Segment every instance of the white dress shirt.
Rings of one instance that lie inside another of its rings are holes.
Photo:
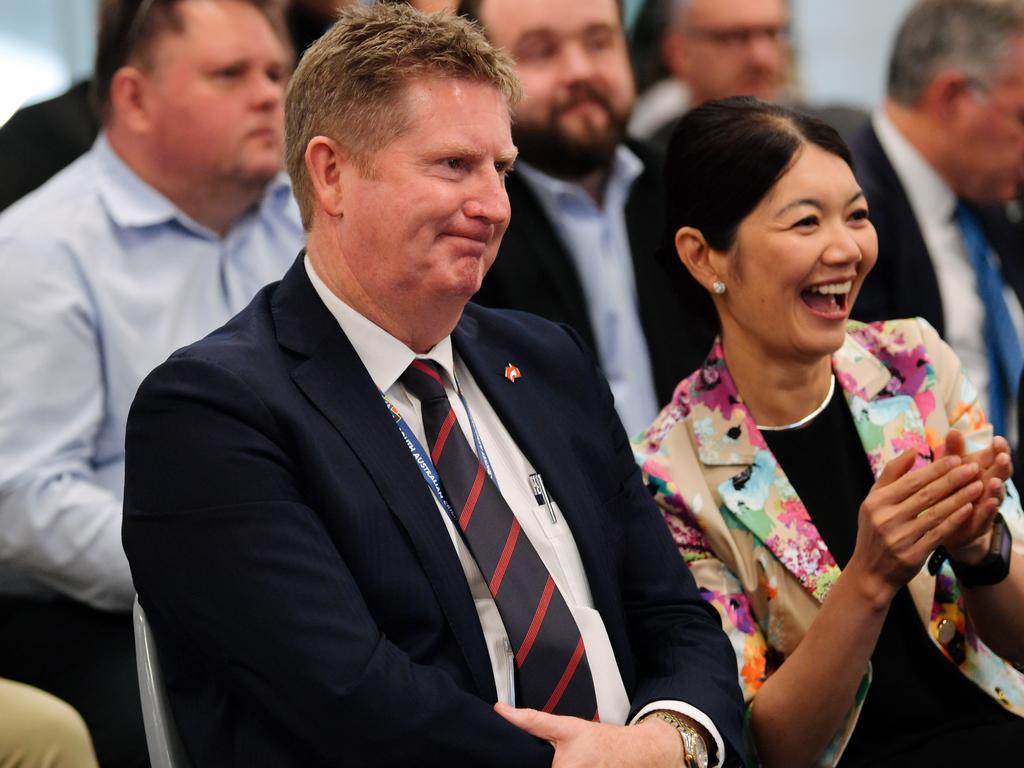
[[[383,392],[421,443],[427,443],[418,400],[408,392],[398,379],[416,357],[437,362],[451,378],[445,387],[463,434],[471,436],[470,418],[459,396],[450,384],[457,381],[489,460],[500,491],[561,592],[581,632],[593,678],[602,723],[624,724],[631,707],[602,617],[594,607],[585,571],[574,539],[555,501],[551,500],[554,520],[546,505],[538,505],[526,480],[536,470],[520,451],[460,358],[455,354],[449,335],[425,355],[416,355],[411,349],[340,300],[320,279],[307,256],[306,271],[318,295],[344,331],[377,387]],[[509,683],[514,660],[504,626],[482,573],[454,524],[435,498],[439,514],[444,522],[468,581],[489,653],[498,699],[514,706],[514,693]],[[669,709],[685,714],[705,726],[715,739],[720,757],[724,753],[723,740],[711,720],[701,711],[683,702],[657,701],[644,706],[635,719],[655,709]]]
[[[945,327],[944,338],[958,354],[969,379],[978,389],[983,410],[988,411],[989,382],[990,374],[984,334],[985,308],[976,288],[976,278],[961,231],[954,217],[957,200],[955,193],[901,133],[881,109],[872,116],[873,128],[906,193],[932,262],[940,291]],[[1013,289],[1004,283],[1003,295],[1019,338],[1024,338],[1024,312]],[[1011,397],[1006,404],[1007,432],[1016,432],[1016,404]],[[1006,435],[1013,443],[1014,435]]]
[[[653,84],[637,97],[631,115],[627,131],[629,135],[644,139],[650,139],[671,121],[679,118],[689,110],[692,105],[688,86],[674,76],[668,75]]]

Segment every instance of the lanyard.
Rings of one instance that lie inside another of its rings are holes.
[[[387,397],[383,391],[379,390],[387,408],[393,417],[406,445],[426,482],[440,505],[458,528],[458,517],[446,497],[440,481],[439,474],[428,452],[424,448],[408,424],[402,417],[399,410]],[[457,380],[455,386],[468,418],[478,458],[481,462],[494,485],[499,487],[488,457],[484,449],[467,403]]]
[[[387,407],[402,435],[407,447],[429,487],[440,505],[455,524],[458,525],[458,519],[453,509],[445,497],[436,468],[433,463],[428,452],[424,450],[420,442],[409,426],[402,417],[396,406],[393,405],[381,391]]]

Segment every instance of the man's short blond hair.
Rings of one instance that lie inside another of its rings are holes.
[[[520,99],[521,91],[512,60],[489,44],[477,26],[461,18],[444,14],[426,15],[404,4],[379,3],[369,7],[353,6],[341,12],[337,23],[305,52],[291,80],[285,102],[285,160],[305,228],[309,230],[313,212],[312,189],[304,158],[309,141],[320,134],[337,141],[368,174],[372,170],[372,155],[409,129],[410,113],[402,98],[407,83],[416,78],[435,77],[473,80],[493,85],[512,106]]]

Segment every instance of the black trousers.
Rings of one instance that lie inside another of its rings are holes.
[[[100,611],[65,598],[50,602],[3,598],[0,602],[0,676],[32,685],[56,695],[78,710],[89,729],[101,768],[141,768],[149,765],[137,679],[131,614]]]

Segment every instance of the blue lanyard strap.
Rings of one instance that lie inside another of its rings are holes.
[[[455,381],[455,388],[468,418],[472,435],[478,458],[482,463],[487,474],[500,493],[500,488],[495,474],[493,470],[487,454],[480,439],[477,429],[466,400],[457,379]]]
[[[440,480],[439,474],[430,456],[402,416],[399,410],[387,397],[383,390],[379,390],[385,404],[403,437],[405,443],[426,482],[440,505],[456,526],[458,531],[458,517],[445,496]],[[484,449],[464,396],[456,381],[456,390],[466,411],[478,457],[496,488],[498,484],[488,457]]]
[[[458,524],[457,516],[445,497],[436,468],[433,463],[428,452],[424,450],[420,442],[409,426],[402,417],[396,406],[389,401],[383,391],[379,391],[399,430],[409,450],[425,480],[438,502],[454,523]]]

